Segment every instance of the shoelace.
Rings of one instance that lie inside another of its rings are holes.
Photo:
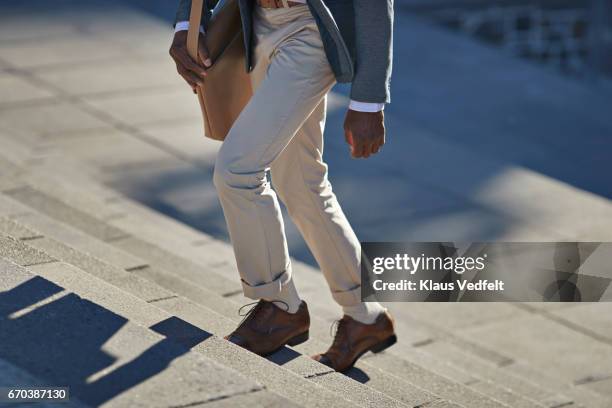
[[[256,301],[257,302],[252,302],[244,305],[239,308],[238,311],[238,315],[244,318],[240,321],[240,325],[251,315],[258,306],[260,302]],[[253,307],[244,313],[242,313],[243,309],[250,306],[254,306]]]
[[[344,331],[341,329],[343,329],[345,320],[341,319],[337,320],[336,320],[331,324],[330,329],[330,336],[334,337],[333,345],[334,343],[334,345],[338,342],[342,341],[344,336]]]
[[[261,301],[257,301],[246,304],[240,307],[238,311],[238,315],[242,317],[244,318],[240,321],[240,325],[246,321],[249,317],[249,316],[253,314],[260,304],[263,305],[264,303],[260,300]],[[275,301],[271,301],[271,303],[276,303],[283,304],[285,307],[285,311],[286,311],[290,308],[286,302],[278,300],[273,300]],[[243,313],[243,309],[250,306],[253,306],[249,310]]]

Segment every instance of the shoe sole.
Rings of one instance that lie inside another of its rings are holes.
[[[393,345],[397,342],[397,337],[395,334],[365,350],[358,355],[353,361],[350,366],[340,372],[345,372],[351,369],[360,357],[367,352],[370,351],[376,354],[381,352],[385,350]]]
[[[379,353],[390,347],[396,343],[397,339],[396,335],[392,335],[392,336],[372,347],[369,349],[374,353]]]
[[[296,346],[305,342],[309,339],[309,331],[307,331],[294,337],[289,340],[288,340],[286,344],[290,346]]]
[[[260,356],[265,357],[269,356],[269,355],[273,354],[281,349],[285,346],[296,346],[305,342],[309,339],[309,331],[305,332],[297,335],[289,339],[287,342],[276,349],[272,351],[266,353],[260,354]]]

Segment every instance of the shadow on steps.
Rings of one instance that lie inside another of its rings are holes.
[[[103,350],[103,346],[129,322],[125,319],[109,310],[71,293],[61,296],[63,288],[41,277],[35,277],[5,292],[0,292],[0,358],[5,360],[50,384],[60,387],[69,386],[71,395],[92,406],[98,406],[106,402],[163,371],[177,358],[187,353],[190,348],[208,339],[211,334],[175,317],[169,318],[150,328],[163,335],[164,339],[155,343],[132,359],[106,373],[101,372],[117,362],[118,358]],[[58,298],[39,305],[35,304],[59,293]],[[130,344],[125,344],[125,349],[129,351]]]

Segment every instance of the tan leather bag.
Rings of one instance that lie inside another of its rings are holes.
[[[245,65],[245,52],[240,14],[237,0],[221,0],[206,27],[206,42],[213,65],[207,70],[207,75],[204,79],[204,85],[196,89],[204,120],[204,136],[217,140],[224,140],[236,119],[252,96],[252,87]],[[188,51],[192,59],[197,61],[199,33],[204,0],[192,0],[192,5],[187,42]]]

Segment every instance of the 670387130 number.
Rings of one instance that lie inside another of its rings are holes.
[[[16,387],[2,387],[0,390],[0,402],[29,402],[52,401],[67,401],[69,397],[69,391],[67,387],[41,387],[37,388],[27,387],[20,388]]]

